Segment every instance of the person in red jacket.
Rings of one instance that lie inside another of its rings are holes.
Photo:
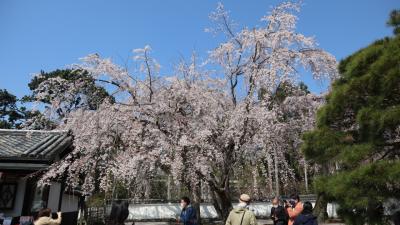
[[[298,215],[300,215],[303,210],[303,205],[298,195],[296,194],[292,194],[290,197],[290,199],[285,201],[285,206],[287,213],[287,214],[289,217],[288,225],[293,225],[295,220]]]

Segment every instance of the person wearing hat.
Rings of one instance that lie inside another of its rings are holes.
[[[246,194],[242,194],[239,199],[239,203],[236,208],[232,209],[228,217],[225,225],[257,225],[256,217],[255,216],[253,212],[248,209],[251,200],[250,196]]]

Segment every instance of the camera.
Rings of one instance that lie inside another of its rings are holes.
[[[291,199],[289,200],[289,204],[290,204],[292,208],[294,208],[296,204],[295,200]]]
[[[294,199],[283,199],[283,203],[284,202],[286,206],[289,206],[293,208],[295,207],[296,203]]]

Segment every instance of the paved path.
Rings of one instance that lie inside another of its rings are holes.
[[[136,222],[135,225],[170,225],[169,223],[165,222]],[[272,221],[270,220],[259,220],[259,225],[271,225],[272,223]],[[323,225],[344,225],[346,224],[338,223],[332,223],[328,224],[320,224]],[[126,223],[126,225],[130,225],[133,223]]]

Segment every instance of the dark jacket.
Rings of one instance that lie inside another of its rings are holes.
[[[317,217],[311,214],[299,214],[301,215],[297,216],[295,220],[293,225],[318,225]]]
[[[279,206],[275,208],[273,206],[271,209],[270,218],[273,220],[274,224],[274,225],[279,224],[287,224],[288,220],[288,216],[284,207],[283,206]]]
[[[197,219],[196,210],[190,205],[183,209],[180,215],[180,222],[184,224],[185,225],[197,225]]]

